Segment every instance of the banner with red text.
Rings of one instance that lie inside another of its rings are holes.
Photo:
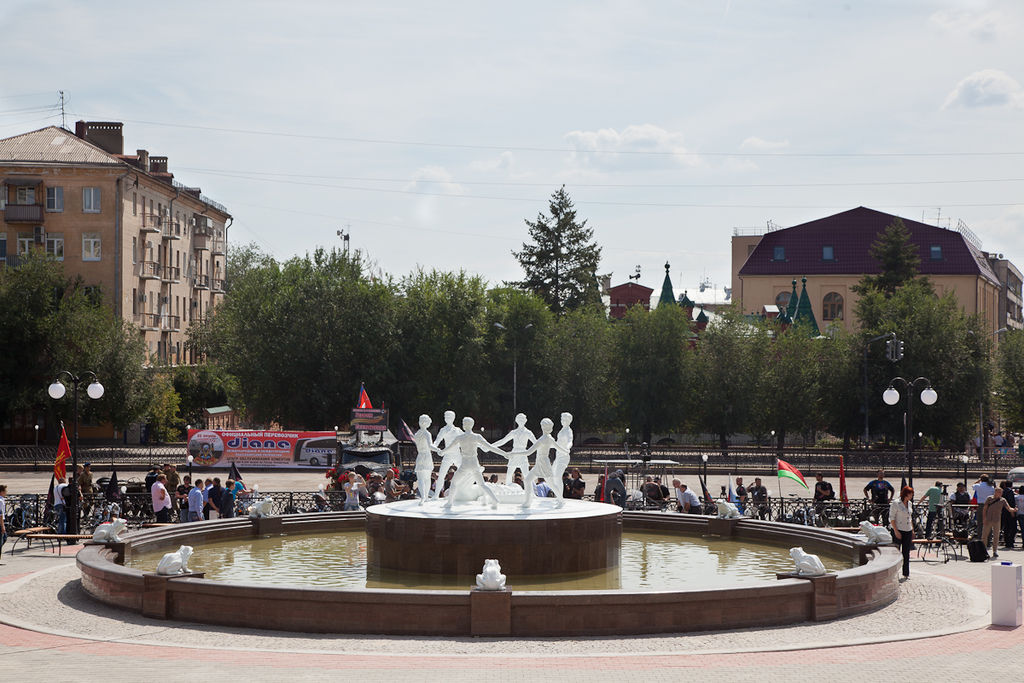
[[[326,467],[330,457],[331,462],[336,461],[337,439],[334,431],[309,431],[211,430],[189,430],[187,451],[193,458],[193,466],[218,467],[228,468],[232,462],[241,467],[274,467],[299,466]]]

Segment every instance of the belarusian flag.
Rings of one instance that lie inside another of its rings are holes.
[[[56,459],[54,465],[54,476],[59,479],[66,477],[66,462],[71,456],[71,451],[69,442],[62,422],[61,429],[61,436],[59,442]]]
[[[786,477],[795,481],[807,489],[809,489],[802,475],[798,469],[787,462],[779,459],[777,461],[777,475],[779,478]]]

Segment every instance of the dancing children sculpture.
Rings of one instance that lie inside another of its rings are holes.
[[[556,496],[559,500],[558,507],[564,504],[561,495],[561,489],[560,478],[555,480],[550,458],[549,451],[553,449],[562,454],[568,459],[569,452],[550,434],[554,424],[550,418],[543,418],[540,423],[542,434],[531,449],[522,455],[527,456],[532,452],[536,454],[534,466],[525,477],[524,486],[526,494],[525,500],[522,506],[525,509],[529,508],[533,499],[536,495],[534,484],[538,478],[544,478],[552,482]]]
[[[437,487],[431,497],[436,498],[440,496],[442,485],[451,466],[460,466],[458,449],[453,451],[450,447],[454,439],[464,432],[454,425],[455,415],[454,411],[449,410],[444,413],[445,424],[439,431],[433,445],[436,447],[443,442],[444,448],[440,469],[438,475]]]
[[[483,468],[480,464],[477,455],[478,449],[492,452],[504,456],[504,452],[494,447],[480,435],[473,432],[474,420],[469,416],[463,418],[463,432],[451,440],[451,444],[442,453],[442,465],[449,458],[449,454],[454,453],[459,460],[459,465],[451,481],[445,508],[450,509],[456,500],[470,500],[475,498],[472,488],[475,483],[481,492],[492,500],[492,507],[496,508],[499,502],[493,491],[487,487],[483,474]]]
[[[414,469],[417,479],[420,506],[424,504],[430,495],[433,466],[432,454],[441,452],[431,441],[431,435],[428,429],[431,424],[431,419],[428,415],[424,414],[419,417],[419,430],[412,436],[417,449],[417,455]]]
[[[500,447],[511,441],[512,445],[512,451],[504,455],[508,460],[505,484],[512,485],[514,481],[514,472],[518,468],[524,478],[529,470],[529,464],[528,457],[523,454],[531,445],[537,441],[536,437],[530,430],[526,428],[527,416],[521,412],[515,416],[516,428],[511,431],[502,439],[492,444],[495,447]]]
[[[565,451],[556,451],[552,465],[552,474],[551,485],[556,491],[556,497],[562,499],[562,489],[561,485],[563,474],[570,461],[570,455],[574,437],[571,425],[573,417],[570,412],[562,412],[560,416],[561,422],[561,428],[557,436],[557,441]]]

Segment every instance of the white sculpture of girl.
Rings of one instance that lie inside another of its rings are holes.
[[[431,485],[431,477],[433,469],[432,453],[440,453],[439,449],[434,446],[431,435],[428,429],[431,424],[431,419],[428,415],[424,414],[419,417],[419,430],[412,436],[417,449],[417,456],[414,469],[417,479],[420,506],[424,504],[430,495]]]
[[[505,485],[512,485],[514,481],[514,472],[518,467],[525,478],[529,470],[529,458],[523,454],[537,440],[535,435],[525,427],[528,417],[522,413],[518,413],[515,418],[517,427],[511,431],[501,440],[492,444],[496,449],[511,441],[512,445],[512,452],[504,455],[508,460]]]
[[[551,434],[554,422],[549,418],[543,418],[540,423],[542,434],[533,447],[522,455],[528,456],[532,452],[536,454],[534,467],[529,471],[524,482],[526,493],[526,497],[522,507],[529,508],[533,499],[536,495],[534,483],[539,477],[551,482],[552,488],[559,499],[559,507],[564,504],[561,494],[561,479],[556,480],[553,475],[552,463],[548,454],[551,449],[564,456],[567,463],[569,453]]]
[[[573,417],[570,412],[562,412],[560,416],[561,422],[561,428],[557,436],[557,441],[564,451],[556,451],[552,466],[552,473],[551,486],[555,491],[557,498],[562,499],[562,476],[570,461],[570,455],[574,437],[571,425]]]
[[[480,435],[473,431],[474,419],[468,416],[463,418],[463,432],[452,439],[451,444],[443,453],[443,457],[447,459],[449,453],[457,451],[460,463],[451,481],[445,508],[451,508],[455,501],[474,498],[472,488],[475,483],[484,495],[489,496],[493,503],[492,507],[496,508],[499,502],[493,491],[486,487],[482,469],[477,456],[477,448],[505,456],[503,451],[493,447]]]
[[[440,429],[436,438],[432,444],[436,447],[443,443],[444,449],[439,472],[439,476],[436,489],[430,497],[435,498],[440,497],[442,485],[451,466],[460,467],[460,463],[458,450],[452,451],[448,448],[456,437],[464,432],[454,424],[455,414],[453,410],[444,411],[444,426]]]

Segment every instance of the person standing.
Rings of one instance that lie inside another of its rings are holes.
[[[895,491],[893,487],[884,477],[884,471],[880,469],[877,473],[877,478],[867,484],[864,488],[865,499],[870,494],[872,504],[879,517],[879,524],[886,527],[889,523],[889,516],[890,505],[894,498]]]
[[[1016,522],[1022,538],[1022,543],[1024,543],[1024,486],[1020,486],[1015,497],[1016,513]]]
[[[748,498],[748,492],[743,483],[743,477],[735,477],[735,488],[734,493],[737,507],[740,513],[743,515]]]
[[[893,536],[902,553],[903,559],[902,571],[904,580],[909,578],[910,572],[909,568],[910,554],[913,538],[913,532],[912,509],[914,492],[912,487],[904,486],[901,491],[899,500],[892,501],[888,510],[888,516],[892,523]]]
[[[6,493],[7,489],[6,485],[0,484],[0,554],[2,554],[2,546],[6,543],[7,537],[5,521],[6,517]]]
[[[584,498],[586,485],[578,468],[574,468],[571,473],[567,486],[567,492],[566,497],[580,500]]]
[[[816,480],[813,497],[815,502],[820,503],[836,499],[833,487],[830,482],[825,481],[822,473],[818,472],[815,476]]]
[[[993,493],[984,503],[982,511],[983,529],[981,539],[987,550],[990,533],[992,537],[992,559],[998,558],[998,547],[1001,531],[1003,509],[1009,508],[1015,516],[1017,508],[1011,507],[1003,497],[1003,488],[995,488]]]
[[[202,480],[197,480],[194,486],[190,490],[187,497],[188,505],[188,521],[192,522],[203,521],[204,500],[203,497]]]
[[[151,493],[152,505],[157,523],[170,523],[171,500],[166,488],[167,476],[161,473],[153,483],[150,493]]]
[[[162,469],[163,473],[167,476],[166,487],[169,492],[176,492],[181,483],[181,479],[174,465],[165,462]],[[172,512],[178,510],[178,502],[175,495],[172,499]]]
[[[1007,506],[1003,508],[1001,525],[1003,530],[1004,546],[1005,549],[1013,549],[1017,531],[1016,516],[1019,509],[1015,507],[1015,495],[1010,481],[1006,480],[1001,483],[1003,493],[1002,497],[1007,502]]]
[[[221,493],[220,502],[220,517],[221,519],[234,517],[236,496],[235,495],[235,484],[234,480],[228,479]]]
[[[53,491],[54,501],[53,507],[56,524],[56,534],[62,534],[66,533],[67,524],[66,505],[64,496],[67,488],[66,477],[59,477]]]
[[[359,485],[357,482],[357,474],[353,471],[348,472],[348,483],[344,484],[343,488],[346,495],[343,510],[346,511],[356,511],[360,509],[359,504]]]
[[[942,495],[942,483],[936,480],[935,485],[926,490],[919,501],[923,503],[926,499],[928,503],[928,512],[925,533],[925,538],[932,539],[932,528],[937,516]],[[938,532],[941,535],[944,531],[940,517]]]
[[[186,474],[183,478],[181,483],[176,489],[175,497],[177,504],[177,508],[179,511],[179,522],[189,522],[189,512],[188,497],[192,488],[191,477]]]
[[[609,476],[605,484],[605,502],[617,505],[621,508],[625,507],[627,493],[624,482],[625,475],[623,471],[619,469]]]

